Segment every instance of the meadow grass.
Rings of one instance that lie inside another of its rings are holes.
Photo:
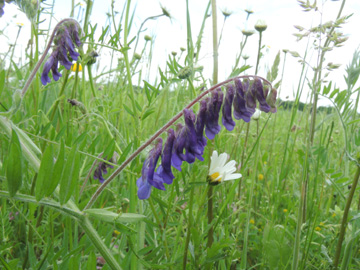
[[[262,114],[248,123],[237,119],[234,131],[227,131],[223,126],[214,139],[208,141],[203,153],[204,161],[197,160],[191,164],[184,162],[181,171],[173,170],[175,180],[164,191],[153,188],[149,199],[139,201],[136,180],[141,176],[142,168],[156,137],[166,138],[166,129],[182,121],[182,110],[191,105],[195,113],[199,108],[198,97],[210,91],[218,82],[218,47],[226,45],[222,32],[230,12],[223,11],[224,18],[217,18],[216,0],[211,0],[202,14],[203,20],[198,34],[194,35],[190,17],[191,3],[186,1],[187,34],[186,47],[178,54],[170,54],[166,63],[160,63],[156,78],[149,79],[153,48],[157,41],[141,32],[147,21],[172,18],[164,6],[161,14],[150,14],[136,30],[132,22],[136,12],[130,0],[126,1],[119,16],[115,16],[114,6],[103,29],[91,24],[91,17],[96,15],[96,10],[92,10],[93,1],[88,0],[81,16],[79,6],[72,0],[71,16],[79,21],[83,32],[81,39],[83,45],[77,48],[80,56],[70,70],[60,67],[61,78],[42,86],[41,74],[55,41],[51,37],[55,22],[51,19],[42,22],[44,17],[53,14],[53,4],[42,2],[39,6],[33,1],[14,1],[28,17],[32,27],[30,44],[26,51],[26,60],[14,62],[17,37],[8,53],[1,54],[0,77],[0,221],[0,264],[5,269],[138,269],[360,269],[360,194],[357,185],[360,172],[359,156],[360,138],[358,107],[360,93],[357,82],[360,72],[360,54],[355,52],[346,69],[346,89],[335,88],[336,82],[326,82],[326,72],[332,72],[338,67],[325,61],[326,53],[347,41],[338,29],[350,18],[341,13],[346,1],[339,3],[339,14],[330,24],[299,30],[298,39],[319,40],[320,44],[301,53],[287,50],[278,53],[267,73],[259,74],[264,49],[262,32],[266,31],[266,25],[259,23],[251,33],[245,32],[238,52],[234,52],[234,66],[228,77],[258,75],[265,78],[281,93],[283,78],[286,74],[286,59],[291,55],[299,59],[303,70],[299,76],[294,102],[277,100],[277,113]],[[242,178],[212,186],[207,183],[210,160],[213,150],[226,153],[235,161]],[[213,27],[213,76],[207,79],[198,63],[204,45],[202,40],[206,23]],[[242,54],[249,38],[258,38],[257,59],[251,62]],[[105,49],[111,53],[111,65],[100,71],[101,53]],[[104,184],[93,176],[101,161],[107,169]],[[301,9],[316,12],[322,7],[299,1]],[[317,106],[319,96],[328,99],[332,106],[325,109]],[[318,53],[318,60],[313,67],[308,62],[310,49]],[[312,90],[307,103],[299,102],[306,87]],[[47,44],[40,44],[40,35],[46,35]],[[255,67],[255,74],[246,73],[250,66]],[[73,19],[65,19],[65,23],[73,23]],[[137,34],[133,40],[129,32]]]

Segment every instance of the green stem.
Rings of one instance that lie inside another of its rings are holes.
[[[213,35],[213,61],[214,65],[213,70],[213,84],[216,84],[218,81],[218,48],[217,29],[217,17],[216,0],[211,0],[212,6],[212,15],[213,29],[212,27]]]
[[[195,186],[192,186],[190,194],[189,208],[188,213],[188,224],[187,229],[186,240],[184,249],[183,262],[182,269],[185,270],[186,270],[187,260],[188,249],[190,240],[192,223],[193,219],[192,217],[193,203],[194,192]]]
[[[115,258],[113,256],[110,252],[108,248],[104,243],[92,225],[87,217],[83,217],[80,221],[79,223],[82,228],[91,241],[93,245],[94,245],[104,258],[106,262],[112,270],[113,269],[122,269]]]
[[[336,270],[338,267],[339,262],[341,253],[342,245],[343,239],[344,241],[345,232],[348,221],[348,217],[349,211],[354,195],[359,179],[360,173],[360,166],[357,166],[357,170],[354,177],[351,188],[349,193],[344,211],[344,212],[340,229],[340,232],[337,245],[334,262],[334,269]]]
[[[262,33],[260,30],[259,35],[259,42],[258,49],[257,60],[256,65],[255,74],[256,76],[258,72],[259,60],[260,62],[261,49],[262,37]]]

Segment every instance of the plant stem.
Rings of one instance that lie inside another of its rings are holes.
[[[258,49],[257,60],[256,65],[255,74],[256,76],[258,72],[258,68],[260,59],[261,51],[262,35],[262,31],[260,31],[259,34],[259,42]]]
[[[357,166],[357,168],[351,187],[347,200],[344,212],[340,229],[340,232],[337,245],[334,262],[334,269],[336,270],[338,267],[339,262],[341,253],[343,239],[344,239],[346,227],[348,222],[348,217],[349,211],[354,195],[359,179],[360,173],[360,166]]]
[[[190,239],[191,233],[192,222],[193,220],[192,216],[193,202],[194,192],[195,186],[193,186],[191,187],[189,204],[188,217],[188,224],[187,229],[186,240],[184,249],[183,262],[182,269],[184,270],[186,269],[187,261],[187,256]]]

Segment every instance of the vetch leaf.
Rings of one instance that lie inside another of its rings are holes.
[[[8,188],[10,195],[10,196],[14,196],[20,187],[22,182],[22,153],[19,139],[17,134],[13,129],[10,144],[10,148],[9,153],[7,159],[6,176],[8,184]]]
[[[49,196],[53,193],[56,188],[62,177],[65,159],[65,146],[63,141],[60,146],[60,151],[55,163],[50,181],[48,181],[47,187],[45,191],[45,196]]]
[[[80,157],[78,153],[77,145],[73,145],[69,156],[67,159],[62,178],[60,180],[60,204],[64,204],[69,200],[75,189],[79,174],[80,166]]]
[[[100,220],[111,223],[117,222],[120,223],[131,223],[138,222],[144,219],[146,216],[140,214],[132,213],[126,213],[118,214],[113,212],[106,209],[88,209],[84,211],[91,216],[92,216]]]
[[[46,149],[43,155],[35,187],[35,196],[37,201],[41,200],[44,196],[45,195],[45,191],[49,185],[49,182],[52,181],[52,175],[54,167],[53,158],[53,148],[51,144],[46,148]]]

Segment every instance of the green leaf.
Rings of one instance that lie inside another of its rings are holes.
[[[58,184],[62,178],[65,159],[65,147],[64,142],[62,142],[60,147],[60,151],[55,163],[50,181],[48,181],[48,186],[46,190],[45,191],[45,196],[49,196],[53,193],[56,188]]]
[[[49,182],[52,181],[52,176],[54,167],[53,158],[53,148],[51,144],[46,148],[46,149],[43,155],[38,175],[36,182],[35,191],[35,196],[37,201],[40,201],[45,195],[46,191],[49,186]]]
[[[0,73],[0,97],[2,92],[4,90],[5,82],[5,70],[2,70]]]
[[[111,223],[117,222],[122,223],[131,223],[138,222],[147,217],[145,216],[140,214],[132,213],[128,213],[118,214],[108,210],[104,209],[88,209],[84,211],[91,216],[92,216],[100,220]]]
[[[150,108],[146,110],[142,116],[141,119],[142,120],[146,119],[148,116],[155,112],[155,109],[154,108]]]
[[[78,153],[77,145],[73,145],[69,156],[66,162],[66,164],[64,170],[63,175],[60,181],[60,204],[64,204],[69,200],[73,193],[75,189],[79,175],[80,165],[80,157]]]
[[[132,116],[134,116],[134,114],[131,109],[124,104],[123,105],[125,110]]]
[[[17,134],[13,129],[12,131],[12,135],[10,143],[10,149],[7,158],[6,176],[8,184],[8,188],[10,195],[10,196],[14,196],[20,187],[22,182],[22,153],[19,139]]]

